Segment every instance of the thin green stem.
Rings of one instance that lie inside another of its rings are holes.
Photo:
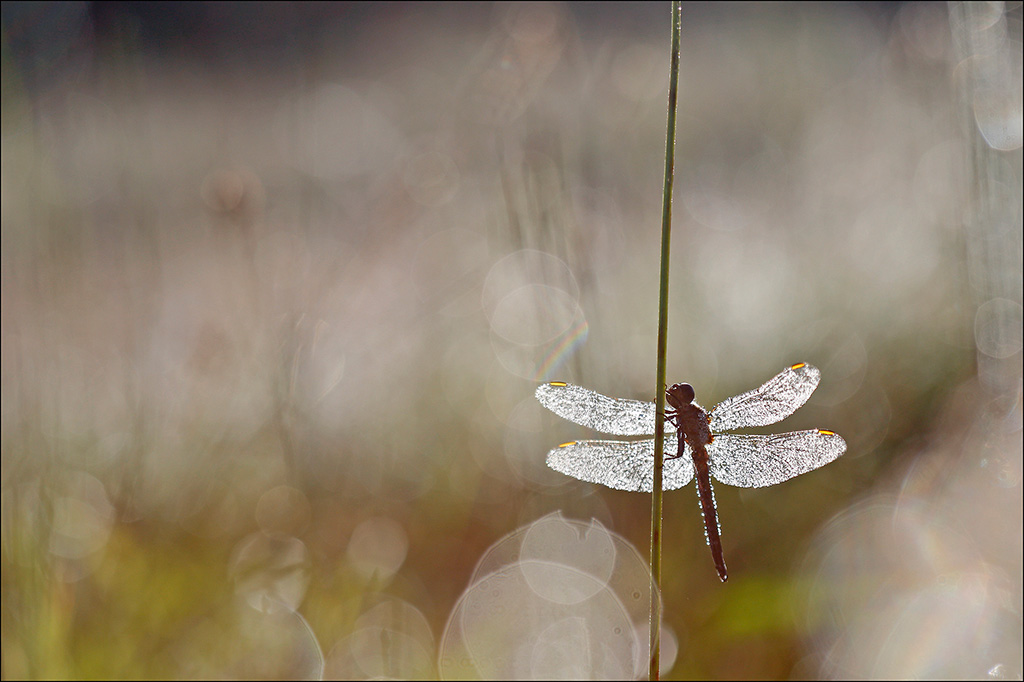
[[[669,269],[677,98],[680,54],[681,16],[681,0],[675,0],[672,4],[672,41],[663,194],[662,230],[657,361],[655,443],[652,503],[651,557],[652,580],[651,599],[650,656],[649,680],[660,679],[660,629],[662,618],[660,597],[662,533],[664,438],[664,418],[665,404]]]

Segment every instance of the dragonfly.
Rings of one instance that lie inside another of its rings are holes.
[[[721,582],[727,581],[728,575],[721,544],[721,532],[711,478],[727,485],[748,488],[769,487],[830,463],[846,451],[846,441],[834,431],[815,429],[771,435],[745,435],[721,433],[728,430],[771,425],[791,415],[808,400],[820,381],[820,371],[805,362],[788,367],[756,389],[726,399],[707,412],[696,401],[693,386],[680,382],[666,389],[666,400],[672,409],[666,411],[664,451],[663,490],[680,489],[696,477],[698,497],[705,528],[705,535]],[[649,492],[653,490],[654,438],[633,441],[583,440],[564,443],[548,452],[547,463],[552,469],[575,478],[621,490]],[[656,408],[652,402],[614,398],[565,382],[549,382],[538,387],[535,395],[541,404],[559,416],[586,427],[612,435],[650,435],[654,433]]]

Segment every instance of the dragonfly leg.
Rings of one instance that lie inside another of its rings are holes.
[[[673,460],[679,458],[684,453],[680,452],[677,452],[677,453],[673,455],[665,456],[664,459],[666,461]]]

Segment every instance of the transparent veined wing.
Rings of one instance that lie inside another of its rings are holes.
[[[740,487],[763,487],[773,485],[818,468],[838,458],[847,448],[843,438],[834,432],[823,430],[806,430],[773,435],[750,435],[716,434],[712,443],[707,446],[710,473],[717,480],[728,485]]]
[[[601,432],[616,435],[652,435],[655,429],[655,403],[626,399],[612,398],[579,386],[562,382],[550,382],[538,387],[535,394],[541,404],[556,414],[573,422]],[[665,423],[665,433],[674,433],[675,429],[669,421]]]
[[[763,426],[775,423],[789,416],[805,403],[816,388],[820,379],[820,371],[804,362],[787,368],[758,388],[729,398],[715,406],[710,413],[710,425],[712,432],[717,433],[721,431],[752,426]]]
[[[617,441],[583,440],[564,444],[550,451],[547,457],[547,464],[553,469],[574,478],[620,490],[650,492],[653,488],[653,471],[654,439],[636,441]],[[677,437],[665,437],[665,457],[663,473],[663,490],[678,489],[688,484],[693,477],[693,462],[687,445],[683,456],[670,459],[677,451]]]

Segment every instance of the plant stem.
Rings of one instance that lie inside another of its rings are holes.
[[[660,679],[660,629],[662,618],[660,597],[662,530],[664,434],[669,268],[677,98],[680,55],[681,11],[681,0],[675,0],[672,4],[672,39],[663,194],[661,258],[657,360],[655,442],[652,502],[651,558],[652,581],[651,598],[650,659],[649,680]]]

